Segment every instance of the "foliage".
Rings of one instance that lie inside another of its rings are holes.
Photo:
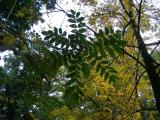
[[[149,19],[143,20],[148,15],[144,12],[139,20],[142,20],[140,24],[136,22],[137,18],[135,9],[132,3],[128,0],[104,4],[101,10],[96,1],[92,0],[89,5],[94,6],[95,10],[89,19],[89,23],[97,30],[92,29],[86,24],[85,17],[82,17],[81,13],[70,9],[68,13],[61,8],[61,11],[67,15],[68,19],[68,23],[71,31],[64,31],[63,28],[54,28],[51,30],[43,31],[41,37],[38,33],[26,31],[33,27],[31,26],[41,20],[42,20],[40,11],[43,6],[50,11],[56,8],[55,5],[60,6],[53,0],[26,0],[18,1],[2,0],[0,6],[0,30],[0,51],[12,50],[14,53],[5,57],[5,66],[0,69],[0,75],[1,79],[0,84],[0,119],[4,119],[11,120],[16,119],[20,120],[53,119],[72,119],[100,120],[103,119],[152,119],[157,117],[157,113],[146,111],[147,110],[155,110],[156,105],[154,100],[152,91],[149,84],[154,88],[150,73],[150,69],[157,72],[158,68],[158,64],[155,61],[152,67],[156,69],[147,68],[147,62],[152,64],[154,58],[158,61],[159,52],[155,53],[155,58],[146,51],[146,43],[143,47],[137,40],[142,40],[141,43],[143,43],[143,38],[141,37],[138,25],[142,27],[142,31],[148,30],[144,28],[148,23]],[[119,29],[115,31],[114,26],[113,18],[119,19],[121,24],[118,24]],[[152,62],[146,60],[145,55],[149,55],[150,61]],[[99,25],[95,24],[97,19],[101,20]],[[88,35],[89,30],[94,34]],[[144,8],[148,8],[147,4]]]

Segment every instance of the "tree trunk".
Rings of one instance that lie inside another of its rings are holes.
[[[160,78],[158,74],[159,73],[156,73],[157,70],[155,69],[157,69],[154,64],[154,61],[150,54],[148,52],[146,46],[142,37],[139,30],[138,31],[138,27],[135,22],[134,20],[131,24],[132,26],[132,28],[136,37],[139,49],[141,53],[141,55],[143,59],[146,69],[147,72],[149,77],[150,81],[153,91],[156,103],[156,106],[159,113],[160,113]]]

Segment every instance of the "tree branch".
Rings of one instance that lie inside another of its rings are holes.
[[[122,36],[124,36],[126,28],[128,27],[131,22],[130,19],[127,24],[123,27]]]
[[[143,71],[139,78],[136,82],[135,86],[128,100],[129,102],[130,100],[131,99],[133,94],[137,87],[137,85],[138,85],[140,80],[146,71],[147,70]]]
[[[129,17],[130,15],[130,14],[126,9],[122,1],[123,0],[119,0],[122,7],[125,12]]]
[[[123,51],[124,53],[133,59],[143,67],[146,69],[146,66],[136,58],[135,57],[131,55],[127,52],[124,50]]]
[[[125,45],[125,47],[137,48],[139,49],[139,47],[138,46],[130,45]]]
[[[138,27],[138,31],[140,31],[140,26],[141,14],[142,1],[143,0],[141,0],[139,5],[138,16],[138,25],[137,23]]]
[[[135,111],[130,114],[133,114],[138,112],[147,111],[156,111],[160,109],[154,108],[142,108],[144,109],[135,110]]]
[[[6,45],[0,45],[0,52],[3,52],[7,50],[11,50],[16,54],[18,54],[16,48],[14,46]]]
[[[17,2],[17,0],[15,0],[15,1],[8,15],[7,16],[7,20],[6,18],[5,27],[6,25],[6,24],[7,23],[10,16],[13,11],[14,8]]]
[[[149,46],[153,46],[158,44],[159,46],[160,42],[160,39],[159,41],[146,44],[144,45]]]

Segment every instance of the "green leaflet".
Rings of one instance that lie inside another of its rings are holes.
[[[86,78],[88,78],[90,74],[90,65],[86,63],[83,63],[82,66],[81,70],[82,68],[82,72]]]
[[[81,23],[81,21],[78,25],[79,28],[84,27],[85,27],[86,24],[85,23]]]
[[[68,14],[66,15],[70,18],[74,18],[76,17],[72,14]]]
[[[76,24],[75,24],[68,25],[72,28],[77,28],[77,25]]]
[[[81,17],[77,19],[77,22],[80,22],[84,21],[85,18],[83,17]]]
[[[71,86],[73,87],[68,87],[65,91],[65,93],[63,97],[64,97],[65,103],[69,106],[73,107],[79,103],[79,96],[76,91],[76,86]]]
[[[119,78],[115,75],[111,75],[109,78],[109,82],[111,83],[115,83],[117,79],[118,81]]]
[[[70,12],[73,14],[71,15],[75,15],[76,12],[74,10],[70,10]]]
[[[107,80],[109,76],[109,73],[107,71],[104,76],[104,80]]]
[[[116,55],[115,56],[115,52],[114,48],[110,47],[112,46],[107,46],[106,49],[110,56],[114,58]]]
[[[66,104],[70,107],[75,107],[77,104],[78,106],[78,104],[80,100],[80,96],[85,96],[85,95],[81,89],[77,86],[71,86],[73,87],[68,87],[65,91],[65,93],[63,97],[65,101]]]
[[[77,19],[80,15],[80,12],[77,12],[76,15]]]
[[[72,23],[76,23],[76,20],[72,19],[68,19],[69,22]]]
[[[86,30],[85,28],[81,28],[80,30],[79,28],[79,33],[83,33],[87,31]]]

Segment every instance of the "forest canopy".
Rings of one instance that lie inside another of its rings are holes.
[[[159,22],[160,10],[158,6],[158,0],[153,1],[149,0],[81,0],[77,1],[73,0],[74,5],[91,9],[90,14],[88,14],[81,9],[74,10],[60,5],[67,1],[61,0],[0,0],[0,52],[13,51],[4,58],[4,66],[0,66],[0,119],[3,120],[125,120],[129,119],[144,120],[158,120],[160,117],[160,60],[159,45],[160,31]],[[50,26],[49,30],[42,29],[38,32],[32,30],[34,25],[45,24],[46,20],[43,18],[43,14],[56,14],[57,12],[65,14],[67,21],[68,28]],[[45,13],[41,11],[45,8]]]

